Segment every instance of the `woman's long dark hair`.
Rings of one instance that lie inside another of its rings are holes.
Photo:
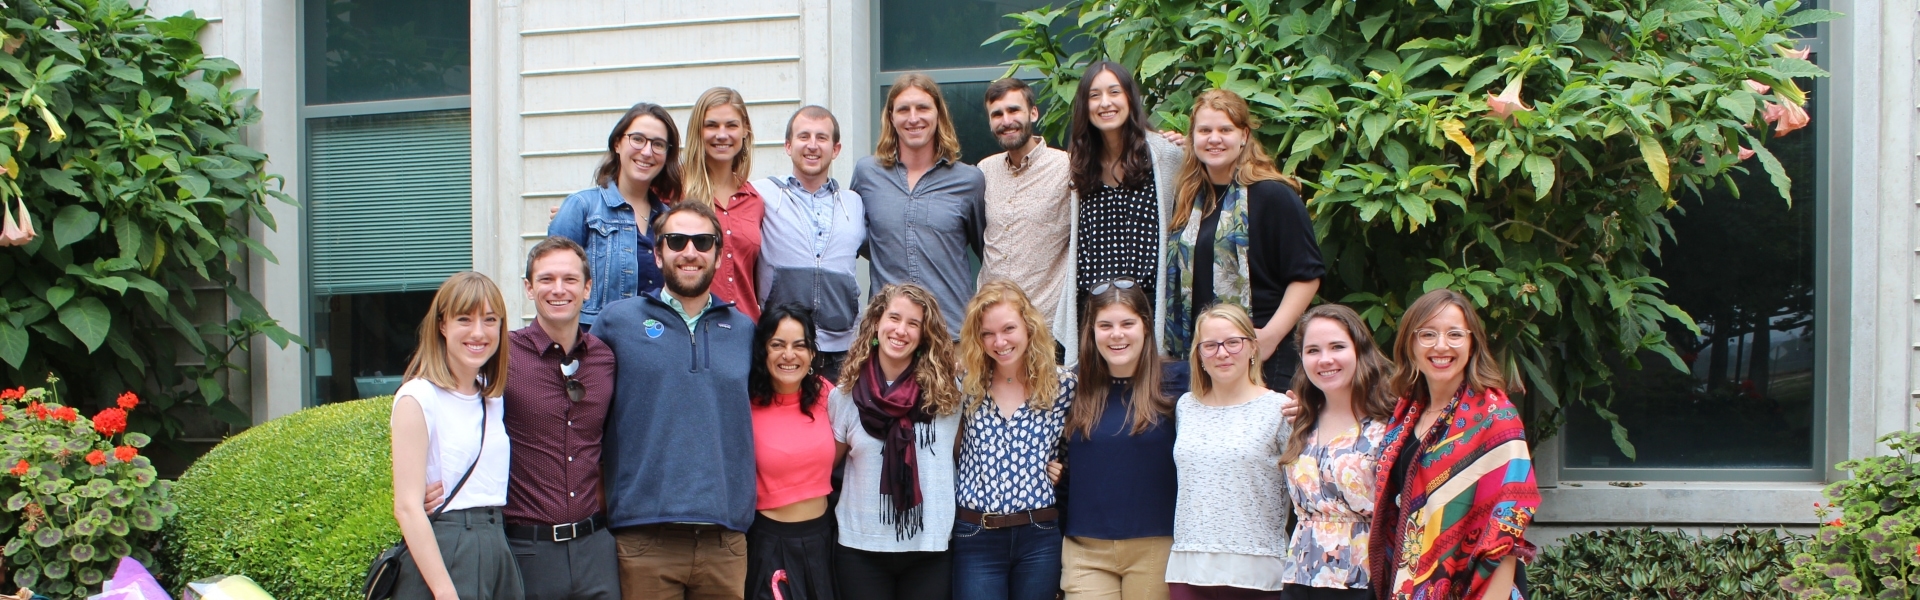
[[[821,401],[821,392],[827,380],[813,372],[820,356],[817,346],[816,329],[811,310],[797,303],[788,302],[773,306],[764,313],[756,326],[748,384],[750,397],[754,405],[763,407],[772,406],[775,394],[773,379],[767,363],[769,355],[767,345],[783,321],[791,320],[801,325],[805,345],[813,353],[813,360],[809,362],[809,374],[801,380],[799,403],[800,412],[811,419],[814,407]]]
[[[652,116],[661,122],[667,131],[667,146],[661,171],[650,183],[649,190],[662,203],[671,204],[682,196],[683,180],[679,159],[680,149],[680,133],[670,113],[660,105],[648,102],[641,102],[632,106],[616,123],[607,140],[607,154],[595,172],[595,185],[603,187],[617,180],[620,167],[619,147],[626,142],[625,135],[634,120],[641,116]]]
[[[1298,321],[1297,332],[1304,348],[1305,332],[1314,320],[1321,319],[1337,324],[1345,330],[1351,340],[1355,358],[1354,371],[1350,386],[1352,407],[1357,416],[1372,419],[1383,424],[1391,419],[1396,403],[1389,381],[1393,374],[1393,365],[1379,349],[1361,317],[1350,308],[1339,304],[1323,304],[1307,311]],[[1293,420],[1291,436],[1280,460],[1283,465],[1294,462],[1305,448],[1308,433],[1317,427],[1319,417],[1327,408],[1326,394],[1310,381],[1309,368],[1303,357],[1302,364],[1297,370],[1291,383],[1291,390],[1300,403],[1301,413]]]
[[[1099,129],[1093,126],[1087,104],[1093,80],[1102,72],[1112,72],[1126,95],[1129,108],[1122,135],[1125,146],[1119,155],[1120,181],[1124,187],[1137,188],[1152,185],[1151,157],[1146,138],[1150,130],[1143,102],[1134,78],[1126,68],[1114,62],[1102,60],[1090,64],[1083,73],[1072,104],[1069,139],[1071,183],[1080,194],[1088,194],[1102,184],[1102,159],[1106,139]]]
[[[1130,394],[1126,405],[1131,423],[1130,435],[1137,435],[1153,428],[1164,418],[1170,418],[1173,413],[1173,401],[1161,392],[1161,359],[1156,352],[1158,345],[1152,318],[1153,306],[1139,286],[1127,288],[1112,287],[1110,291],[1089,297],[1079,344],[1078,382],[1073,403],[1068,410],[1064,432],[1067,437],[1089,438],[1103,417],[1113,376],[1105,358],[1099,352],[1096,319],[1100,311],[1110,306],[1120,306],[1130,309],[1140,320],[1144,333],[1140,358],[1133,375],[1129,378]]]

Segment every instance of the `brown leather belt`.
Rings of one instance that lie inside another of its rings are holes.
[[[957,507],[956,516],[962,522],[978,525],[988,529],[994,529],[1021,526],[1038,523],[1046,523],[1056,521],[1059,516],[1058,509],[1051,507],[1008,513],[983,513],[963,507]]]

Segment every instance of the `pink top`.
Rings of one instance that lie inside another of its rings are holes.
[[[772,406],[751,406],[756,472],[756,510],[776,508],[804,500],[828,495],[831,491],[831,475],[836,452],[835,440],[826,400],[831,384],[821,390],[820,400],[812,409],[812,417],[804,416],[798,409],[799,393],[776,395]]]
[[[764,203],[756,188],[749,184],[745,184],[729,198],[727,206],[714,205],[722,230],[723,242],[716,273],[711,286],[711,292],[723,300],[734,303],[737,310],[757,321],[761,312],[757,295],[756,272],[762,241],[761,225],[765,211]]]

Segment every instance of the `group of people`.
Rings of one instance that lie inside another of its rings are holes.
[[[1068,149],[1053,149],[1037,134],[1035,92],[1017,78],[993,82],[983,100],[1002,153],[965,165],[940,87],[924,74],[901,75],[888,91],[874,155],[860,158],[844,188],[828,174],[841,149],[837,118],[817,105],[797,110],[784,131],[791,175],[749,180],[753,128],[739,92],[714,87],[694,104],[685,137],[659,104],[638,103],[614,124],[594,187],[565,199],[527,260],[523,291],[536,309],[535,323],[508,333],[501,290],[479,272],[455,274],[437,292],[392,412],[395,518],[412,553],[394,597],[447,599],[1056,599],[1523,599],[1526,529],[1539,502],[1520,420],[1477,314],[1462,295],[1437,289],[1409,305],[1387,359],[1352,309],[1311,303],[1325,269],[1299,189],[1260,148],[1246,100],[1226,89],[1199,95],[1186,134],[1152,131],[1133,76],[1117,63],[1090,64],[1073,98]],[[863,304],[855,267],[862,256],[870,263],[871,293]]]

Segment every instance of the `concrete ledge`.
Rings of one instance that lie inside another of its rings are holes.
[[[1746,524],[1758,527],[1817,524],[1812,504],[1825,501],[1821,491],[1825,485],[1813,483],[1679,482],[1647,482],[1641,487],[1618,487],[1603,481],[1562,481],[1557,487],[1542,489],[1542,506],[1534,522],[1543,525],[1589,525],[1588,529],[1615,526],[1735,525]]]

